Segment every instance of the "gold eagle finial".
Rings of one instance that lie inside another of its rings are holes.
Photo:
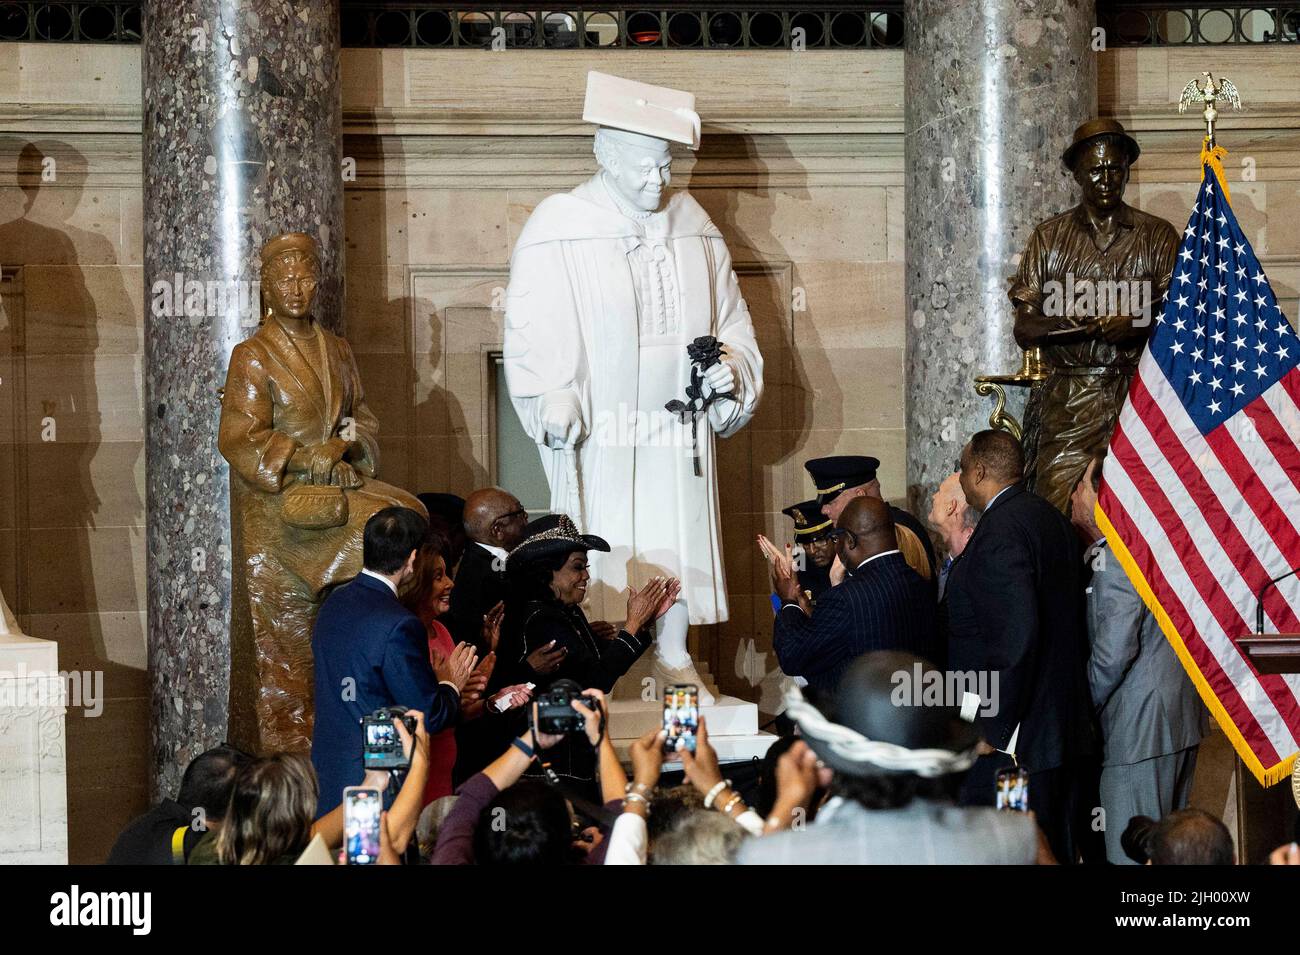
[[[1185,113],[1190,104],[1204,104],[1203,117],[1206,123],[1206,134],[1211,148],[1215,145],[1215,123],[1219,114],[1215,103],[1222,101],[1228,104],[1235,110],[1242,110],[1242,105],[1239,93],[1235,85],[1228,79],[1220,77],[1217,82],[1210,71],[1203,71],[1203,86],[1195,79],[1189,82],[1182,92],[1178,106],[1179,113]]]

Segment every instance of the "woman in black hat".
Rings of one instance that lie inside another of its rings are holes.
[[[629,590],[626,623],[611,638],[597,636],[581,608],[588,584],[587,551],[609,552],[610,546],[598,536],[580,534],[568,516],[561,514],[541,517],[528,525],[523,539],[510,553],[506,562],[507,594],[494,683],[535,683],[539,692],[559,679],[571,679],[581,687],[608,692],[653,642],[651,626],[676,600],[681,586],[675,578],[654,578],[641,591]],[[568,740],[548,752],[554,771],[583,785],[594,781],[595,753],[583,740],[574,745]]]

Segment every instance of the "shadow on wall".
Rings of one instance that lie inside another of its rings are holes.
[[[0,472],[0,558],[0,583],[26,631],[58,641],[60,669],[90,672],[87,693],[100,689],[96,706],[70,707],[66,718],[70,861],[101,862],[118,831],[147,802],[149,731],[143,592],[136,581],[143,559],[144,504],[140,488],[143,445],[141,370],[143,316],[124,279],[118,192],[85,192],[87,159],[65,142],[0,139],[0,170],[16,172],[19,190],[5,190],[0,202],[0,258],[22,292],[8,303],[0,365],[9,364],[0,393],[0,409],[13,410],[12,444]]]
[[[406,174],[406,160],[400,136],[344,135],[344,155],[357,161],[358,180],[345,183],[344,220],[347,336],[357,358],[369,405],[380,421],[380,478],[415,493],[449,491],[463,496],[474,488],[452,486],[451,474],[473,474],[486,484],[486,469],[460,452],[468,445],[453,436],[466,434],[465,414],[458,399],[441,384],[446,380],[444,331],[445,316],[411,295],[411,269],[427,263],[412,261],[412,252],[424,244],[412,238],[417,230],[448,228],[413,201],[406,186],[394,183]],[[358,89],[387,89],[383,68],[390,58],[366,57],[349,60],[349,84]],[[462,458],[453,468],[452,455]]]

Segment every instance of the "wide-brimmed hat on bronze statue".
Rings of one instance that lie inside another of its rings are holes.
[[[833,697],[814,707],[795,686],[787,692],[787,715],[798,724],[801,735],[824,763],[838,773],[856,777],[909,774],[929,778],[964,772],[975,762],[979,733],[972,724],[962,721],[957,707],[931,701],[935,687],[946,687],[945,674],[917,655],[896,651],[874,651],[858,657],[845,674]]]
[[[1064,151],[1061,157],[1063,165],[1069,170],[1073,171],[1075,161],[1079,152],[1083,150],[1091,140],[1104,136],[1116,136],[1123,140],[1126,146],[1130,166],[1136,161],[1140,154],[1140,148],[1136,140],[1127,132],[1119,121],[1109,118],[1097,118],[1087,121],[1076,128],[1071,143]]]
[[[559,554],[593,550],[604,552],[610,552],[610,545],[603,539],[595,535],[581,534],[567,514],[548,514],[531,522],[526,526],[523,540],[507,556],[507,566]]]

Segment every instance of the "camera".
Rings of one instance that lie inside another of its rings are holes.
[[[585,720],[583,714],[572,708],[572,702],[577,701],[593,711],[599,712],[599,702],[594,698],[583,695],[581,687],[574,681],[566,679],[556,681],[537,697],[537,732],[552,735],[565,735],[585,732]]]
[[[363,764],[366,769],[404,770],[409,768],[410,761],[404,750],[401,738],[393,722],[395,718],[400,718],[410,734],[414,736],[416,729],[415,717],[406,716],[407,706],[394,705],[380,708],[360,720],[363,733]]]
[[[1140,865],[1145,865],[1149,859],[1152,838],[1158,822],[1150,817],[1138,815],[1131,818],[1121,836],[1121,848],[1129,859]]]

